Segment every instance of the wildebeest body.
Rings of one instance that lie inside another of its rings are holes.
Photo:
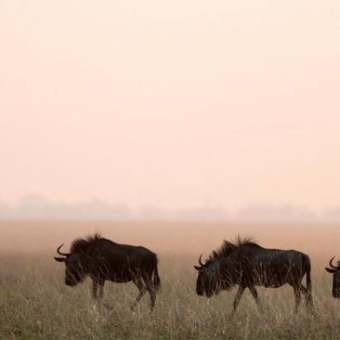
[[[59,254],[65,256],[54,258],[60,262],[65,262],[66,266],[65,275],[65,283],[70,286],[74,286],[85,279],[87,276],[91,277],[93,282],[92,289],[93,296],[96,298],[99,289],[99,297],[103,296],[103,287],[106,280],[122,283],[133,281],[139,290],[139,294],[136,300],[135,304],[139,301],[146,291],[150,292],[151,306],[153,309],[156,298],[156,292],[160,286],[160,279],[158,273],[157,262],[158,262],[156,254],[144,247],[120,244],[101,237],[98,233],[88,238],[75,240],[72,244],[70,253],[60,253],[61,245],[57,250]]]
[[[306,259],[306,255],[300,252],[293,250],[285,251],[287,250],[267,249],[261,247],[261,251],[258,251],[257,247],[250,246],[249,248],[242,252],[241,263],[240,269],[242,273],[240,280],[248,284],[252,284],[260,286],[276,288],[281,286],[287,283],[293,285],[297,284],[301,277],[305,274],[308,269],[308,259]],[[221,265],[223,268],[223,260],[221,260]],[[232,260],[233,256],[231,254],[230,259]],[[235,256],[239,255],[236,251]]]
[[[197,295],[203,295],[204,293],[209,297],[214,294],[218,294],[221,290],[228,289],[235,285],[240,285],[234,301],[234,309],[235,311],[245,289],[248,287],[257,303],[259,302],[257,292],[254,286],[260,286],[274,288],[278,288],[285,284],[290,284],[294,290],[296,302],[295,311],[297,311],[301,300],[301,292],[305,295],[308,306],[312,308],[311,281],[310,273],[311,271],[310,261],[307,255],[295,250],[266,249],[248,240],[239,240],[235,243],[225,241],[220,250],[214,252],[204,264],[199,260],[200,266],[194,266],[199,272],[196,287]],[[306,275],[307,287],[303,286],[302,279]]]
[[[101,239],[97,241],[96,247],[93,252],[88,254],[91,268],[90,271],[90,276],[94,278],[100,278],[116,282],[128,282],[145,272],[151,274],[157,264],[157,258],[155,254],[149,250],[143,247],[120,244],[118,244],[106,239]]]

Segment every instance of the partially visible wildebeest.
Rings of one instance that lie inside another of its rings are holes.
[[[275,288],[279,287],[287,283],[293,287],[295,295],[295,313],[297,312],[301,301],[301,292],[305,295],[308,308],[313,310],[313,303],[311,289],[311,264],[308,256],[298,251],[290,250],[266,249],[255,243],[249,238],[241,239],[240,237],[234,242],[224,241],[220,249],[214,251],[204,263],[201,262],[202,254],[199,258],[199,266],[193,266],[198,272],[198,276],[196,286],[196,291],[198,295],[205,295],[210,298],[213,294],[217,294],[222,290],[227,290],[235,285],[239,286],[236,296],[233,303],[233,311],[235,312],[244,291],[247,287],[259,306],[258,294],[255,286],[259,286]],[[302,283],[303,276],[306,275],[306,288]]]
[[[99,298],[102,298],[104,284],[106,280],[122,283],[132,281],[139,288],[139,293],[133,307],[138,303],[147,290],[151,300],[151,310],[155,306],[156,293],[160,287],[160,279],[157,266],[158,261],[156,254],[141,246],[135,246],[116,243],[107,239],[102,238],[100,234],[96,233],[84,239],[77,239],[73,241],[70,249],[70,253],[62,253],[60,250],[63,245],[58,247],[56,252],[63,257],[55,257],[56,261],[65,263],[66,267],[65,276],[65,284],[69,286],[74,286],[83,281],[88,275],[92,280],[92,293],[94,298],[97,298],[97,292],[99,289]]]
[[[340,298],[340,261],[337,262],[337,266],[334,266],[332,261],[335,257],[336,256],[332,257],[330,261],[329,262],[329,266],[332,268],[325,268],[327,272],[332,273],[333,275],[333,281],[332,294],[334,298]]]

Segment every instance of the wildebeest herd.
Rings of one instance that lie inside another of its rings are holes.
[[[201,254],[198,261],[199,265],[193,266],[198,272],[196,287],[196,293],[201,296],[205,294],[208,298],[224,290],[228,290],[238,284],[238,289],[233,304],[233,311],[235,311],[246,288],[249,289],[261,311],[261,306],[256,287],[278,288],[286,284],[292,286],[295,297],[295,306],[294,313],[298,312],[302,294],[305,298],[308,310],[314,313],[312,294],[311,271],[311,264],[308,255],[295,250],[284,250],[263,248],[250,238],[239,238],[234,242],[224,240],[220,248],[213,252],[203,264]],[[64,262],[66,266],[65,273],[65,285],[74,286],[83,281],[89,276],[92,280],[92,296],[100,300],[103,296],[103,289],[105,280],[122,283],[131,281],[137,286],[139,293],[132,307],[132,310],[147,291],[150,296],[152,310],[154,307],[157,293],[161,283],[157,266],[158,262],[157,255],[145,247],[119,244],[104,238],[100,234],[96,233],[84,239],[80,238],[73,241],[69,253],[61,252],[62,244],[57,249],[57,253],[62,256],[53,258],[59,262]],[[333,263],[334,256],[329,263],[330,268],[325,268],[328,272],[333,274],[333,286],[332,291],[333,297],[340,298],[340,260],[335,267]],[[306,275],[306,286],[301,282]]]

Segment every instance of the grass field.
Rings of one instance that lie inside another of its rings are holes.
[[[339,225],[272,225],[224,223],[154,222],[25,222],[1,221],[0,226],[1,235],[0,274],[0,339],[340,339],[340,302],[331,297],[331,276],[323,270],[330,257],[336,254],[339,237]],[[196,273],[193,267],[200,253],[207,255],[221,244],[223,238],[232,239],[238,235],[254,235],[259,243],[265,247],[290,248],[298,249],[310,255],[312,263],[313,294],[317,315],[310,316],[303,303],[297,316],[293,316],[294,298],[292,290],[289,286],[277,289],[258,289],[265,310],[263,314],[259,314],[249,292],[245,292],[236,315],[231,316],[231,307],[236,289],[208,299],[195,294]],[[122,284],[106,283],[103,305],[99,306],[91,299],[89,278],[84,284],[71,288],[64,285],[64,266],[52,260],[58,244],[65,243],[66,249],[75,237],[88,235],[92,231],[101,231],[103,235],[118,242],[144,245],[158,253],[162,289],[157,298],[155,310],[151,313],[149,309],[149,297],[145,296],[133,314],[129,309],[137,294],[137,289],[132,283]]]

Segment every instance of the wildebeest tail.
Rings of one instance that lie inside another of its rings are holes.
[[[153,272],[153,285],[156,291],[159,291],[161,286],[161,283],[160,278],[158,272],[157,260],[156,258],[156,262]]]
[[[304,257],[304,262],[303,264],[306,271],[306,285],[307,291],[306,298],[308,306],[312,308],[313,307],[312,292],[311,272],[311,265],[309,257],[306,254]]]
[[[307,290],[310,291],[311,291],[312,287],[311,278],[311,266],[309,257],[306,254],[303,259],[303,266],[306,272],[306,282]]]

